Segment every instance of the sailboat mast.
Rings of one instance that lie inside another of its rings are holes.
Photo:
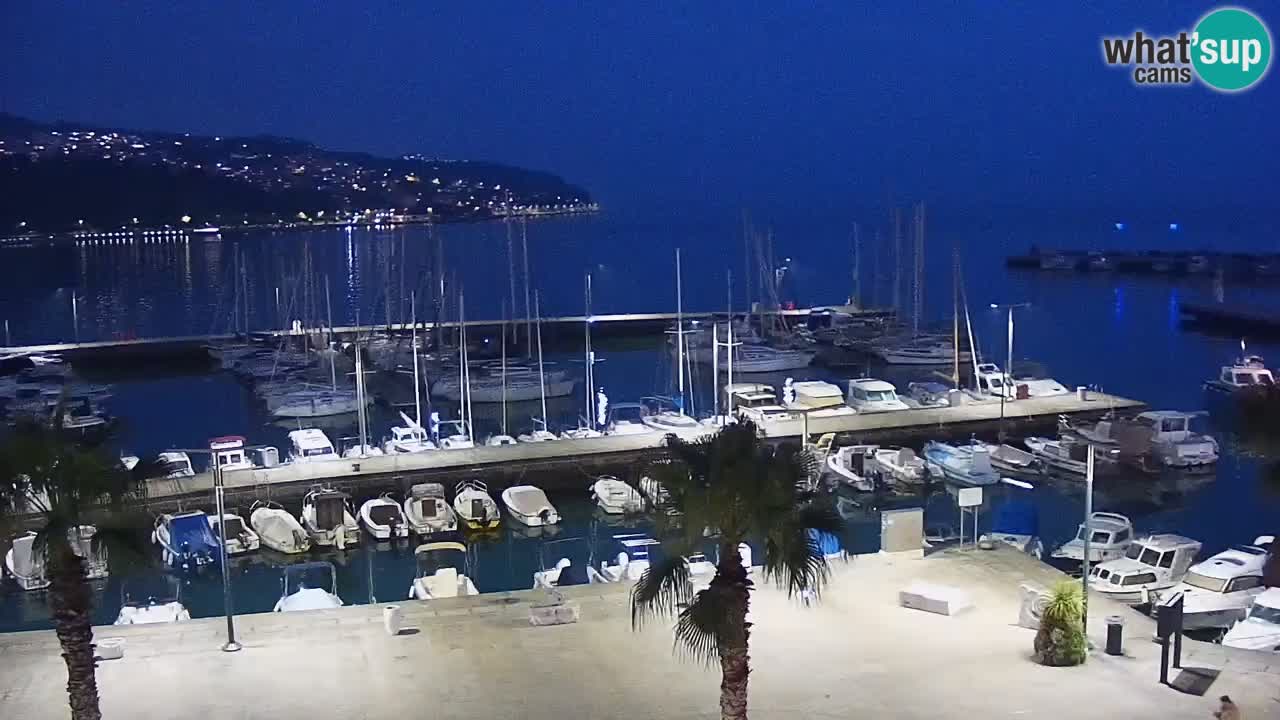
[[[547,430],[547,414],[545,384],[545,378],[541,329],[540,304],[539,294],[535,294],[534,299],[534,312],[537,319],[537,324],[536,328],[537,336],[537,346],[540,387],[541,408],[543,429]]]
[[[958,247],[954,250],[953,265],[953,387],[958,390],[960,386],[960,374],[959,370],[960,360],[959,325],[959,256]]]
[[[675,252],[676,266],[676,281],[677,309],[676,313],[677,327],[676,335],[677,345],[678,385],[679,396],[678,407],[679,412],[684,415],[685,393],[684,344],[683,335],[681,253],[678,247]]]
[[[718,339],[718,324],[713,319],[712,324],[712,339],[713,343],[712,362],[713,394],[713,418],[719,418],[718,359],[719,342]]]
[[[591,323],[591,291],[592,281],[591,274],[587,273],[585,280],[585,345],[586,381],[587,385],[585,395],[585,417],[590,425],[594,426],[593,417],[592,398],[595,391],[594,374],[594,354],[592,349],[590,329]]]
[[[527,238],[527,218],[521,216],[521,232],[524,296],[524,313],[526,328],[526,357],[532,356],[532,346],[533,342],[532,333],[532,319],[530,313],[530,288],[529,265]]]
[[[902,217],[900,208],[895,208],[893,215],[893,245],[894,267],[892,293],[892,303],[895,310],[901,315],[901,282],[902,260]]]
[[[853,252],[852,285],[850,299],[850,303],[856,307],[861,307],[860,236],[860,229],[859,225],[856,221],[853,226]]]
[[[411,318],[413,326],[412,333],[413,376],[414,388],[415,414],[415,422],[421,427],[421,386],[419,372],[418,343],[417,338],[416,305],[416,293],[411,293]]]
[[[361,354],[361,350],[357,336],[355,347],[356,397],[358,409],[358,424],[360,448],[359,452],[361,456],[367,454],[367,422],[364,389],[363,366]]]
[[[466,369],[465,340],[462,336],[463,326],[461,298],[461,293],[459,296],[459,317],[458,324],[459,330],[458,341],[458,356],[460,365],[459,370],[459,406],[460,432],[464,432],[466,420],[465,396],[466,390]]]
[[[327,320],[327,324],[329,329],[329,343],[333,343],[333,322],[330,293],[330,285],[329,278],[326,274],[325,279],[325,293]]]
[[[506,231],[506,245],[508,264],[509,292],[509,300],[513,315],[516,305],[516,286],[513,230],[511,222],[509,204],[510,195],[508,192],[507,197],[508,205],[504,223]],[[505,320],[502,324],[502,330],[505,335],[507,330]],[[516,330],[518,326],[513,323],[512,330]]]
[[[504,307],[502,322],[501,361],[502,385],[502,407],[501,434],[507,435],[507,424],[508,420],[507,411],[507,342],[506,327],[507,323],[505,309]]]

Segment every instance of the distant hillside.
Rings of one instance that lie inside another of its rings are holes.
[[[514,213],[572,212],[592,209],[590,194],[555,175],[487,162],[438,160],[415,156],[380,158],[369,154],[326,150],[304,141],[274,137],[214,137],[103,128],[67,123],[47,124],[0,113],[0,234],[30,231],[108,230],[125,226],[231,225],[380,219],[391,215],[428,216],[441,222],[483,219]]]

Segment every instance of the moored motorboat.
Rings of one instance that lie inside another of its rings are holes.
[[[273,609],[274,612],[290,612],[312,610],[330,609],[343,606],[343,602],[337,593],[336,570],[331,562],[309,562],[287,566],[282,576],[282,595]]]
[[[861,492],[873,492],[876,488],[876,482],[873,476],[875,468],[874,458],[879,447],[875,445],[848,445],[840,448],[826,457],[826,468],[837,477],[841,483]]]
[[[446,501],[444,487],[438,483],[420,483],[412,486],[403,506],[409,529],[414,533],[423,537],[456,531],[458,527],[457,515],[453,507]],[[498,512],[494,506],[494,513]]]
[[[988,451],[985,445],[964,445],[958,446],[932,441],[925,445],[923,453],[927,464],[931,472],[940,478],[959,486],[978,486],[991,485],[999,482],[999,477],[991,465]]]
[[[218,542],[211,529],[205,512],[199,510],[174,514],[162,514],[157,518],[152,535],[153,542],[161,547],[163,563],[170,569],[185,571],[193,571],[215,562],[218,556]]]
[[[1262,357],[1257,355],[1246,355],[1231,365],[1222,367],[1218,377],[1204,383],[1207,389],[1232,395],[1270,391],[1277,386],[1272,371],[1267,368]]]
[[[642,512],[644,503],[643,499],[638,491],[630,485],[613,476],[599,476],[591,487],[592,496],[598,506],[608,514],[632,514]]]
[[[410,529],[401,504],[385,492],[382,496],[365,501],[361,506],[359,512],[359,523],[376,539],[382,540],[408,537]]]
[[[505,488],[501,495],[503,503],[514,520],[523,525],[531,527],[538,527],[557,524],[560,520],[560,515],[551,503],[542,489],[531,485],[518,485]]]
[[[1058,441],[1042,437],[1031,436],[1024,439],[1024,443],[1037,461],[1047,468],[1072,475],[1084,476],[1087,471],[1087,444],[1073,441],[1069,435]]]
[[[43,554],[36,551],[35,541],[37,536],[34,531],[28,531],[12,539],[12,544],[4,557],[4,569],[7,575],[13,579],[22,590],[31,591],[44,589],[50,585]]]
[[[1124,557],[1103,562],[1091,568],[1089,580],[1090,589],[1116,601],[1131,604],[1145,604],[1151,601],[1152,593],[1174,586],[1181,581],[1199,553],[1202,544],[1197,541],[1174,534],[1156,534],[1136,539],[1126,550]]]
[[[166,576],[143,578],[130,578],[125,581],[121,589],[122,600],[120,609],[114,624],[119,625],[154,624],[178,622],[192,619],[190,613],[180,600],[180,585],[174,577]]]
[[[1255,597],[1245,619],[1233,625],[1223,637],[1222,644],[1227,647],[1268,652],[1280,652],[1280,587],[1275,587],[1266,590]]]
[[[223,523],[226,527],[226,551],[229,556],[238,555],[258,550],[261,542],[258,534],[247,525],[242,517],[234,513],[224,513],[221,523],[216,515],[207,516],[208,522],[215,539],[221,541],[222,537]]]
[[[1089,537],[1089,563],[1094,564],[1123,557],[1135,537],[1132,522],[1125,515],[1099,511],[1091,513],[1088,525],[1080,523],[1076,536],[1053,551],[1051,558],[1055,564],[1069,570],[1078,570],[1084,559],[1084,540]]]
[[[611,582],[610,578],[604,575],[593,566],[593,549],[589,541],[581,536],[554,540],[542,543],[539,547],[539,570],[533,574],[533,589],[551,589],[576,585],[597,584]],[[551,565],[550,558],[561,556]]]
[[[478,595],[479,591],[472,580],[466,546],[457,542],[432,542],[418,546],[415,550],[416,574],[409,591],[409,599],[430,600],[451,597]]]
[[[909,409],[908,405],[898,398],[895,386],[888,382],[872,378],[860,378],[854,380],[850,380],[848,386],[848,402],[859,414],[900,411]]]
[[[333,546],[339,549],[358,543],[360,535],[359,526],[351,511],[349,498],[345,493],[327,488],[315,488],[304,496],[300,521],[314,545],[325,546]]]
[[[321,430],[317,428],[304,428],[288,432],[288,437],[291,444],[289,459],[293,463],[316,462],[340,459],[327,435]]]
[[[1263,574],[1270,548],[1274,547],[1274,536],[1260,536],[1250,545],[1234,546],[1190,567],[1180,583],[1167,590],[1157,593],[1156,601],[1168,594],[1182,593],[1183,602],[1183,629],[1189,630],[1214,628],[1227,629],[1246,617],[1254,599],[1265,590]]]
[[[274,551],[289,554],[296,554],[308,551],[311,546],[311,541],[304,528],[295,517],[278,504],[270,501],[257,501],[251,508],[249,523],[258,536],[261,544]]]
[[[472,479],[460,481],[455,488],[453,507],[458,518],[471,530],[490,530],[498,528],[501,522],[501,516],[496,502],[490,494],[485,483]]]
[[[1013,474],[1030,474],[1038,472],[1040,463],[1033,454],[1007,444],[989,446],[989,457],[993,468],[1002,472]]]
[[[926,474],[926,464],[923,458],[919,457],[913,449],[904,447],[880,447],[875,454],[875,462],[881,478],[887,481],[906,484],[918,484],[923,482]]]

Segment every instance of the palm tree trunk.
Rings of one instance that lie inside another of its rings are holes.
[[[750,623],[746,620],[749,603],[751,581],[743,564],[736,544],[724,544],[721,550],[721,557],[714,582],[723,583],[732,589],[737,599],[731,611],[740,619],[734,625],[741,630],[726,638],[720,656],[722,675],[720,704],[722,720],[746,720],[748,703],[749,647]]]
[[[54,624],[67,668],[68,681],[67,686],[72,720],[100,720],[99,696],[96,682],[93,637],[91,623],[91,593],[86,579],[83,559],[74,553],[69,543],[52,537],[47,552],[49,559],[51,587],[50,594]]]

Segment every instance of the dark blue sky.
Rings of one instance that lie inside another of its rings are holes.
[[[270,133],[300,137],[336,148],[491,159],[553,171],[585,185],[614,209],[704,205],[833,213],[926,197],[938,207],[1081,209],[1136,207],[1160,211],[1272,206],[1279,195],[1276,128],[1280,120],[1280,79],[1274,71],[1248,94],[1220,96],[1201,87],[1146,89],[1101,62],[1100,37],[1141,29],[1162,34],[1189,27],[1212,3],[942,2],[834,3],[557,3],[49,2],[6,2],[0,24],[0,110],[33,117],[214,134]],[[1280,6],[1255,5],[1275,33]]]

